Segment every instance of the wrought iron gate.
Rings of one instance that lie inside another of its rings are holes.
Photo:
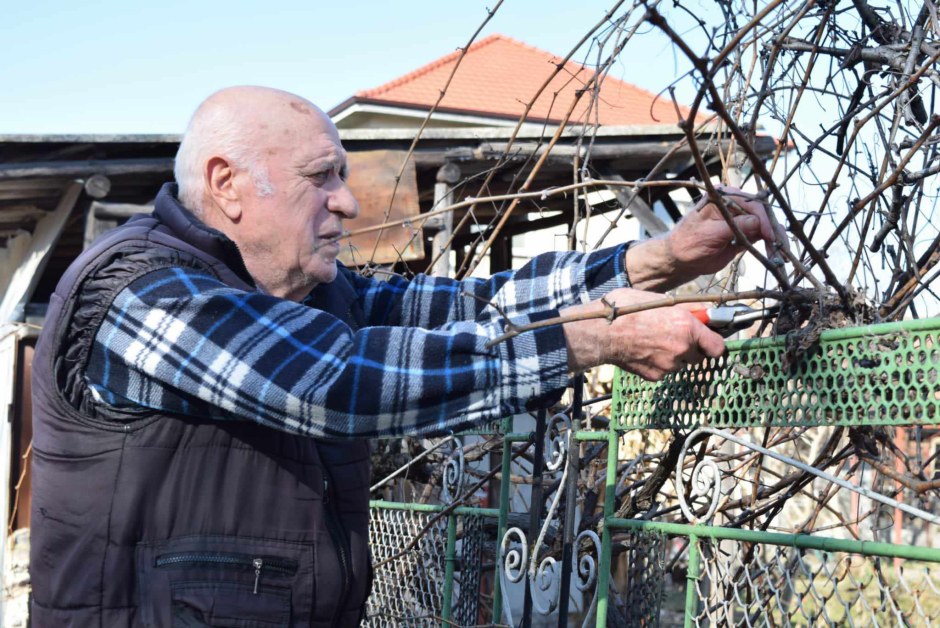
[[[501,466],[483,471],[470,469],[462,458],[476,434],[449,439],[438,504],[373,501],[370,536],[376,569],[374,591],[369,603],[369,625],[743,625],[932,625],[940,616],[940,522],[937,492],[940,482],[940,390],[940,319],[827,331],[815,345],[797,351],[782,338],[729,343],[727,356],[694,366],[656,385],[618,372],[611,396],[582,400],[582,385],[574,386],[569,407],[555,415],[540,414],[531,429],[519,427],[525,419],[507,419],[481,437],[501,452]],[[491,478],[500,480],[497,509],[473,501]],[[589,415],[596,404],[610,401],[610,416]]]

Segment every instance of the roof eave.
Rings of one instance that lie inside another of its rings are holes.
[[[410,102],[360,97],[354,96],[329,111],[330,117],[336,121],[343,118],[342,113],[350,109],[355,105],[370,105],[426,112],[431,108],[427,105]],[[519,121],[520,115],[462,108],[444,107],[439,106],[434,109],[436,113],[455,115],[463,115],[512,122]],[[524,121],[530,124],[538,124],[559,125],[564,121],[560,118],[545,118],[529,116]],[[647,125],[607,125],[611,126],[640,126],[660,128],[675,126],[670,124],[660,125],[651,124]],[[681,133],[676,126],[676,135]]]
[[[6,144],[21,143],[31,144],[44,143],[89,143],[166,144],[179,143],[182,137],[180,134],[56,134],[0,134],[0,143]]]

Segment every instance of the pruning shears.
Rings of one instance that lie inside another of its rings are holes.
[[[757,309],[741,304],[736,304],[709,308],[696,309],[691,312],[697,319],[714,331],[726,337],[749,327],[755,323],[773,317],[781,307],[778,305]]]

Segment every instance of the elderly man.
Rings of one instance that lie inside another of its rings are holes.
[[[441,434],[554,403],[561,396],[570,372],[609,362],[655,379],[685,363],[723,352],[723,341],[682,308],[667,308],[606,320],[586,320],[529,332],[487,349],[506,324],[492,302],[518,324],[601,307],[599,297],[626,304],[656,297],[637,289],[660,290],[725,265],[736,252],[730,230],[710,205],[689,216],[666,238],[584,254],[549,252],[518,271],[464,282],[428,277],[378,282],[360,277],[335,262],[344,220],[356,217],[358,206],[346,184],[346,155],[335,128],[322,111],[298,96],[267,88],[241,87],[215,93],[196,110],[178,152],[175,185],[162,188],[152,215],[138,218],[101,238],[69,268],[53,296],[34,362],[34,445],[32,535],[33,623],[38,626],[355,625],[361,617],[371,578],[367,545],[369,457],[365,436]],[[739,225],[751,240],[771,235],[762,207],[749,203]]]

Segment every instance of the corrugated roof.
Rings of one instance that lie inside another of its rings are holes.
[[[494,34],[470,46],[440,105],[441,110],[502,117],[519,117],[542,83],[551,75],[561,58],[503,35]],[[608,75],[602,81],[596,112],[599,122],[604,125],[664,124],[672,126],[676,125],[676,111],[668,96],[659,98],[652,93]],[[459,57],[459,51],[455,51],[416,70],[375,88],[357,92],[352,101],[430,108],[437,100]],[[583,88],[595,72],[570,60],[541,95],[529,115],[530,120],[561,121],[579,89]],[[590,96],[585,94],[571,121],[594,123],[593,112],[588,112]],[[688,110],[683,107],[682,112],[687,116]]]

